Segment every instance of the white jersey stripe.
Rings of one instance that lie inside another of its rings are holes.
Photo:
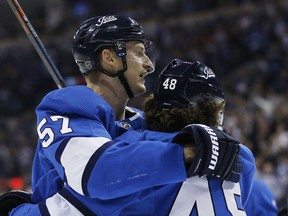
[[[130,121],[134,121],[136,119],[140,116],[141,116],[140,113],[139,113],[135,111],[129,107],[126,106],[125,109],[126,110],[132,113],[136,113],[131,117],[129,119]]]
[[[103,137],[78,137],[76,138],[72,138],[67,144],[61,156],[60,160],[62,165],[65,169],[66,178],[68,183],[74,190],[83,195],[82,183],[82,179],[83,173],[88,162],[91,157],[95,152],[99,148],[104,144],[111,140]]]
[[[63,197],[59,194],[57,192],[56,194],[46,200],[46,206],[51,216],[73,216],[85,216],[77,209],[69,202]]]

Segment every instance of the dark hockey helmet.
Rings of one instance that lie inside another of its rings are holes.
[[[102,48],[113,47],[119,57],[125,60],[126,51],[125,44],[126,41],[140,41],[144,43],[145,47],[152,45],[150,41],[145,39],[144,31],[140,25],[136,21],[129,17],[125,16],[112,15],[110,16],[98,16],[87,20],[82,23],[74,36],[73,41],[73,45],[72,52],[75,60],[79,67],[79,68],[83,75],[86,75],[90,72],[98,68],[97,52]],[[107,72],[109,76],[114,76],[108,72]],[[101,71],[105,73],[107,71]]]
[[[179,59],[175,59],[169,63],[159,75],[159,80],[154,93],[157,104],[157,109],[168,110],[177,107],[181,108],[185,108],[193,106],[197,103],[197,99],[205,94],[208,95],[217,102],[221,102],[224,101],[224,94],[220,83],[211,69],[204,64],[197,61],[193,62],[185,62]]]

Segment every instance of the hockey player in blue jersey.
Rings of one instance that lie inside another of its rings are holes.
[[[144,77],[155,69],[146,54],[146,50],[150,48],[151,43],[146,40],[142,29],[137,22],[129,17],[115,16],[107,16],[93,18],[83,23],[74,37],[73,50],[74,58],[85,78],[88,86],[75,86],[53,91],[45,97],[37,108],[37,130],[40,138],[34,162],[32,183],[33,193],[32,198],[34,202],[39,202],[57,192],[62,185],[58,183],[58,176],[75,191],[82,195],[109,199],[127,195],[139,190],[159,184],[159,181],[155,178],[140,187],[127,184],[127,190],[123,188],[114,189],[112,194],[107,194],[105,185],[109,179],[103,179],[104,175],[100,175],[103,167],[115,167],[116,172],[121,169],[116,169],[117,165],[122,163],[113,164],[112,160],[107,160],[99,169],[97,160],[113,143],[113,139],[121,133],[115,126],[115,120],[120,121],[125,118],[125,109],[128,99],[145,92]],[[183,172],[181,176],[174,170],[180,166],[175,163],[175,167],[169,166],[170,172],[164,173],[168,176],[162,183],[183,181]],[[129,151],[117,153],[114,157],[119,161],[129,157]],[[137,145],[137,152],[133,152],[133,155],[141,154],[149,145],[145,146]],[[237,151],[231,143],[233,152],[231,162],[233,162]],[[49,190],[44,190],[42,185],[58,185],[54,188],[50,186]],[[133,178],[135,170],[131,169],[131,173],[127,175]],[[145,165],[153,170],[153,164]],[[46,184],[52,181],[58,184]],[[164,145],[164,152],[169,153]],[[157,151],[149,149],[152,154]],[[133,122],[137,121],[134,114]],[[232,179],[234,174],[230,171]],[[135,115],[141,120],[140,116]],[[181,157],[181,166],[183,162]],[[75,147],[81,151],[74,149]],[[216,170],[214,174],[218,174]]]
[[[207,164],[203,163],[194,170],[185,170],[182,146],[157,141],[160,145],[152,145],[156,140],[146,142],[146,146],[138,142],[130,143],[131,152],[123,151],[108,151],[120,145],[114,145],[113,138],[123,132],[123,128],[115,126],[114,120],[122,120],[126,117],[129,110],[125,108],[129,99],[145,92],[144,77],[154,69],[150,60],[144,52],[150,46],[145,38],[142,29],[135,20],[128,17],[113,16],[95,17],[83,23],[75,35],[73,53],[76,61],[87,82],[87,87],[83,86],[69,87],[51,92],[43,100],[37,109],[37,116],[39,143],[33,167],[32,185],[33,193],[32,200],[41,206],[42,211],[53,211],[52,201],[47,198],[58,192],[55,196],[58,204],[62,201],[66,203],[74,203],[74,208],[81,206],[81,200],[74,197],[83,196],[90,198],[111,199],[125,196],[156,185],[185,181],[188,172],[192,175],[200,173],[215,175],[231,181],[238,181],[239,173],[237,161],[238,144],[231,138],[227,137],[222,140],[224,144],[221,153],[225,151],[224,146],[231,150],[231,157],[226,160],[219,158],[217,169],[209,171]],[[144,151],[157,161],[148,160],[145,168],[137,162],[142,156]],[[131,125],[141,119],[141,114],[132,111],[133,117],[129,118]],[[201,154],[197,159],[201,162],[208,160],[212,154]],[[203,141],[211,136],[207,132],[205,137],[200,136],[195,141],[206,145]],[[125,179],[118,180],[119,175],[121,176],[123,168],[129,168]],[[187,164],[198,164],[197,160],[187,160]],[[127,158],[131,159],[134,155],[134,163],[127,164]],[[122,207],[129,203],[121,201]],[[207,140],[207,145],[212,145],[211,141]],[[231,166],[226,167],[226,162]],[[134,198],[140,198],[134,194]],[[221,133],[217,135],[224,137]],[[113,159],[108,157],[114,155]],[[156,162],[161,160],[161,164]],[[158,174],[162,178],[157,178]],[[88,210],[83,207],[84,211]]]
[[[197,77],[194,77],[193,85],[185,84],[185,77],[182,73],[177,75],[177,69],[183,72],[184,68],[181,69],[181,62],[178,67],[177,63],[163,71],[162,78],[159,82],[155,94],[155,98],[148,101],[146,111],[147,124],[149,129],[161,131],[173,131],[179,127],[179,122],[183,121],[183,125],[190,121],[205,123],[208,125],[221,125],[223,118],[223,108],[219,108],[215,107],[214,113],[211,104],[207,103],[205,109],[205,103],[201,105],[201,100],[205,100],[204,95],[200,93],[205,91],[205,83],[201,83],[201,79],[197,81]],[[209,206],[209,199],[204,201],[204,207],[201,203],[202,198],[206,196],[201,193],[200,184],[204,180],[199,180],[198,185],[194,181],[198,178],[194,176],[194,179],[189,179],[185,182],[183,184],[174,204],[172,209],[175,215],[190,215],[191,205],[188,205],[191,200],[195,201],[193,216],[197,208],[198,215],[202,215],[201,210],[204,215],[230,215],[226,210],[225,206],[221,209],[212,196],[213,208]],[[253,179],[251,192],[249,198],[247,199],[249,192],[248,188],[242,187],[241,192],[242,202],[245,207],[245,209],[247,216],[255,216],[259,215],[276,216],[278,210],[275,198],[267,186],[259,179]],[[192,105],[191,111],[193,115],[180,109],[171,111],[167,114],[161,110],[170,110],[173,108],[185,107],[185,102],[189,97],[189,92],[193,92],[195,94],[194,99],[190,99],[190,106]],[[210,83],[211,87],[210,93],[215,96],[218,95],[221,99],[221,94],[215,92],[215,84]],[[246,185],[250,186],[252,179],[251,172],[246,179],[242,178],[242,182],[247,180]],[[190,186],[191,187],[190,192],[193,190],[194,192],[199,191],[199,197],[195,198],[189,191]],[[213,114],[218,113],[220,117],[216,124],[215,123],[215,116],[213,121]],[[244,212],[240,212],[239,209],[235,213],[229,212],[233,215],[244,215]],[[248,168],[244,165],[243,175],[250,172]],[[207,196],[212,195],[217,186],[214,189],[210,188],[211,193],[207,193]],[[226,199],[227,207],[236,202],[231,201],[230,205],[227,197]],[[160,107],[160,111],[157,112],[153,106]],[[185,86],[186,92],[179,86]],[[217,200],[221,202],[221,198],[219,196]],[[183,206],[187,206],[187,210],[186,212]],[[212,209],[219,213],[212,213]],[[212,182],[207,178],[209,183],[208,186]],[[203,73],[202,77],[209,73]],[[206,116],[210,112],[210,118]],[[185,116],[190,116],[193,120],[190,119]],[[195,183],[189,185],[189,181]],[[193,106],[198,107],[193,110]],[[165,199],[166,203],[170,199]],[[227,196],[224,188],[224,194]],[[197,97],[197,92],[199,93],[198,98]],[[251,157],[251,153],[247,154]],[[176,87],[178,84],[178,90]],[[246,157],[242,155],[244,159]],[[178,92],[174,94],[173,92]],[[205,184],[203,188],[205,189]]]
[[[183,131],[172,139],[185,145],[191,136],[190,131],[195,131],[195,125],[183,126],[193,123],[198,123],[207,125],[209,126],[197,125],[211,132],[211,136],[217,130],[211,130],[211,127],[217,127],[222,125],[224,105],[224,95],[221,86],[212,70],[202,63],[196,62],[191,63],[178,60],[174,60],[162,71],[159,77],[157,86],[153,96],[146,101],[145,111],[146,121],[148,129],[155,131],[170,132]],[[244,210],[247,203],[250,192],[255,171],[255,162],[251,151],[246,147],[241,144],[241,148],[240,155],[242,156],[243,170],[239,183],[228,182],[212,177],[205,177],[194,176],[181,183],[166,185],[156,191],[153,198],[161,208],[155,208],[154,215],[173,215],[214,216],[247,215]],[[132,212],[137,209],[137,205],[123,210],[123,215],[128,212]],[[224,157],[229,155],[228,151]],[[143,206],[143,203],[138,204]]]
[[[215,128],[202,125],[191,125],[186,127],[177,135],[173,133],[164,133],[148,131],[141,132],[129,131],[114,140],[114,144],[105,151],[99,159],[98,164],[102,168],[99,173],[99,184],[103,177],[108,185],[102,185],[106,188],[101,195],[101,187],[99,191],[100,197],[93,199],[81,196],[67,186],[58,193],[38,205],[42,215],[67,214],[72,213],[76,215],[169,215],[189,215],[188,210],[197,209],[200,215],[230,215],[229,211],[236,215],[245,215],[242,203],[246,202],[252,177],[255,169],[252,153],[241,145],[241,153],[244,167],[240,183],[224,182],[218,178],[200,178],[195,175],[205,175],[201,169],[193,163],[186,164],[189,179],[182,184],[182,182],[167,182],[166,170],[161,172],[160,166],[179,166],[173,172],[184,175],[179,172],[184,169],[181,165],[183,158],[175,160],[171,155],[172,151],[183,156],[183,152],[179,151],[177,144],[171,144],[171,153],[164,142],[173,139],[179,143],[190,145],[200,138],[203,142],[213,138],[215,144],[220,144],[217,148],[223,147],[228,136]],[[194,95],[189,94],[178,97],[183,93],[175,80],[183,87],[195,92],[194,96],[200,93],[190,88],[190,85],[199,83],[198,89],[205,92],[210,85],[210,92],[219,95],[220,104],[215,104],[214,100],[204,107],[203,113],[194,111],[197,115],[190,119],[194,115],[186,116],[184,122],[180,111],[174,113],[177,119],[163,126],[163,131],[176,131],[181,129],[181,124],[186,125],[194,121],[213,125],[217,125],[221,118],[221,113],[224,103],[221,97],[222,90],[206,83],[204,78],[192,79],[195,72],[209,72],[208,77],[213,81],[213,73],[197,62],[197,66],[187,63],[176,65],[174,60],[175,71],[165,70],[158,86],[164,86],[157,89],[157,95],[164,100],[157,102],[160,108],[168,111],[172,107],[177,108],[180,104],[182,111]],[[148,126],[155,130],[162,123],[151,124],[151,115],[156,114],[158,120],[164,117],[147,107],[146,111]],[[134,155],[140,142],[146,145],[142,140],[161,140],[157,144],[151,142],[147,149],[143,148],[142,156]],[[125,163],[117,164],[117,156],[121,151],[126,152],[129,159]],[[169,101],[165,95],[158,95],[164,92],[165,86],[172,90],[174,96],[167,97],[176,104],[169,105]],[[197,146],[199,156],[203,152],[210,151],[207,147],[213,147],[213,145]],[[158,183],[155,187],[147,188],[147,182],[152,185],[152,181],[147,179],[153,175]],[[219,159],[226,157],[229,166],[230,156],[229,151],[223,154],[219,151]],[[138,185],[139,190],[133,193],[128,189],[134,184]],[[111,167],[107,167],[101,160],[110,162],[115,170],[111,174]],[[30,208],[21,207],[15,212],[16,216]],[[208,167],[215,165],[215,169],[220,168],[217,163],[206,161]],[[128,179],[130,170],[135,172],[133,179]],[[174,80],[170,84],[166,79],[170,74]],[[189,80],[189,85],[182,85],[185,79]],[[165,157],[170,158],[170,164],[165,163]],[[186,72],[186,76],[181,76],[177,72]],[[167,150],[167,154],[161,153],[163,147]],[[70,202],[63,203],[61,196]],[[121,195],[114,194],[119,188]],[[211,114],[204,118],[202,113]],[[111,190],[111,194],[107,194],[107,188]],[[157,171],[154,169],[150,167],[158,167]],[[207,136],[207,130],[211,136]],[[197,214],[193,210],[192,215]],[[199,166],[204,166],[200,162]]]
[[[277,216],[278,212],[278,208],[275,197],[270,188],[260,179],[254,179],[252,189],[246,206],[245,209],[247,213],[247,216]]]

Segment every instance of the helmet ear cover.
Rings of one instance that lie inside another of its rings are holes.
[[[105,49],[113,49],[118,56],[121,57],[122,61],[126,61],[126,53],[125,42],[121,44],[125,45],[120,50],[118,45],[112,46],[105,46],[99,47],[96,51],[80,48],[74,49],[73,52],[74,58],[77,59],[76,62],[81,72],[84,76],[88,74],[93,71],[100,71],[112,77],[116,77],[117,75],[118,74],[113,74],[106,71],[100,66],[100,58],[101,52]]]
[[[100,61],[99,60],[99,53],[97,54],[95,53],[92,55],[93,54],[88,52],[90,51],[84,48],[78,47],[73,49],[73,54],[75,61],[77,64],[79,68],[79,69],[83,75],[87,75],[90,72],[96,70],[96,62]]]

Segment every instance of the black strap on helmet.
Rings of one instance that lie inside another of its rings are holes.
[[[126,52],[126,42],[122,40],[118,40],[114,42],[115,48],[115,50],[117,55],[122,59],[123,69],[117,72],[117,75],[121,83],[124,87],[129,98],[133,98],[134,96],[134,95],[125,76],[124,77],[124,73],[127,69]]]
[[[123,69],[119,70],[116,74],[111,73],[107,71],[98,65],[97,68],[97,70],[111,77],[118,77],[126,92],[129,98],[133,98],[134,96],[134,95],[130,87],[127,79],[124,75],[124,73],[127,69],[126,52],[126,42],[122,40],[118,40],[113,44],[115,44],[115,48],[114,46],[117,55],[121,58],[123,66]]]

